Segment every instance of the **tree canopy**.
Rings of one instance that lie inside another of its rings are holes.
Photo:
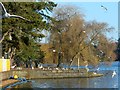
[[[66,63],[67,63],[70,65],[72,65],[75,61],[76,63],[79,57],[81,64],[84,64],[85,60],[86,62],[87,60],[88,64],[97,65],[101,60],[104,61],[110,60],[115,48],[110,48],[111,44],[112,46],[112,41],[108,39],[105,33],[114,30],[114,28],[109,26],[107,23],[103,22],[98,22],[94,20],[89,22],[86,22],[84,18],[84,16],[76,7],[66,6],[63,6],[56,8],[53,15],[56,21],[57,22],[53,22],[53,29],[51,30],[51,34],[50,38],[51,42],[50,42],[54,50],[55,49],[58,54],[60,50],[61,54],[61,62]],[[59,54],[58,57],[59,59]],[[59,65],[59,62],[58,63]]]
[[[31,22],[26,21],[18,18],[6,18],[2,19],[2,28],[3,38],[1,42],[2,42],[3,49],[2,55],[6,55],[4,54],[6,53],[10,56],[11,62],[13,58],[17,56],[20,57],[21,60],[29,60],[29,58],[32,59],[37,59],[41,57],[41,54],[43,58],[43,52],[41,52],[39,43],[40,41],[44,36],[41,32],[43,30],[48,30],[50,28],[50,24],[46,21],[52,21],[50,14],[52,11],[55,6],[56,8],[56,4],[52,2],[5,2],[3,3],[8,13],[21,16],[25,18],[30,20]]]

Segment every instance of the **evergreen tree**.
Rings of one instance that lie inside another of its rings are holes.
[[[2,42],[2,54],[3,56],[7,53],[11,60],[12,63],[15,57],[18,57],[25,62],[30,59],[33,60],[40,58],[44,56],[43,52],[41,51],[39,45],[38,45],[40,41],[44,36],[41,32],[43,30],[49,30],[50,26],[49,22],[47,22],[53,20],[49,14],[53,9],[53,8],[57,5],[52,2],[5,2],[3,3],[8,13],[21,16],[27,19],[31,20],[31,22],[26,21],[18,18],[6,18],[2,19],[2,35],[5,36]]]

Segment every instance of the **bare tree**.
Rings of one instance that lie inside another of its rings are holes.
[[[97,54],[97,49],[94,47],[100,45],[100,43],[103,41],[99,39],[101,38],[99,37],[105,36],[106,40],[107,39],[104,33],[107,32],[111,31],[114,28],[109,28],[107,24],[102,22],[102,23],[94,21],[90,22],[85,22],[83,18],[83,14],[82,14],[73,7],[68,6],[70,7],[64,7],[56,9],[55,13],[54,17],[55,15],[56,22],[53,23],[53,27],[51,31],[51,35],[50,40],[52,40],[54,43],[54,47],[58,53],[59,51],[60,50],[62,58],[61,62],[66,63],[70,65],[72,65],[79,57],[81,64],[85,62],[86,61],[90,64],[95,65],[99,63],[99,59],[100,59]],[[106,43],[108,43],[107,41]]]

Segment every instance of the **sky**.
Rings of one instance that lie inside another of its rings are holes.
[[[120,0],[52,0],[50,1],[59,2],[118,2]]]
[[[86,0],[87,2],[84,1],[84,2],[81,0],[82,1],[78,0],[80,1],[76,0],[61,0],[61,3],[60,0],[55,0],[54,2],[58,4],[58,6],[61,5],[70,5],[75,6],[79,8],[80,8],[80,12],[81,12],[85,15],[84,19],[86,20],[84,21],[92,21],[94,20],[98,22],[105,22],[110,26],[108,27],[113,27],[115,28],[114,31],[110,32],[112,33],[107,33],[107,37],[109,38],[113,38],[114,41],[117,41],[118,39],[118,4],[117,0],[114,0],[114,2],[110,0],[106,1],[105,0],[103,1],[104,0],[99,1],[99,0],[97,2],[93,0],[88,0],[88,1]],[[102,5],[107,8],[107,11],[104,10],[106,9],[101,8],[101,4]]]

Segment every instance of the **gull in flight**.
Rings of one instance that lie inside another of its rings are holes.
[[[31,22],[31,21],[21,16],[17,15],[12,15],[8,13],[7,12],[3,4],[0,2],[0,11],[2,12],[2,16],[0,16],[0,18],[19,18],[25,20],[29,22]]]
[[[85,67],[85,68],[87,71],[88,72],[89,72],[88,63],[87,61],[83,62],[86,64]]]
[[[101,9],[102,7],[105,11],[109,10],[107,8],[102,5],[101,4]]]
[[[116,74],[116,73],[117,72],[113,71],[112,75],[112,79]]]
[[[100,70],[100,68],[98,66],[97,69],[94,71],[99,72]]]
[[[101,69],[99,67],[95,70],[99,71]]]

